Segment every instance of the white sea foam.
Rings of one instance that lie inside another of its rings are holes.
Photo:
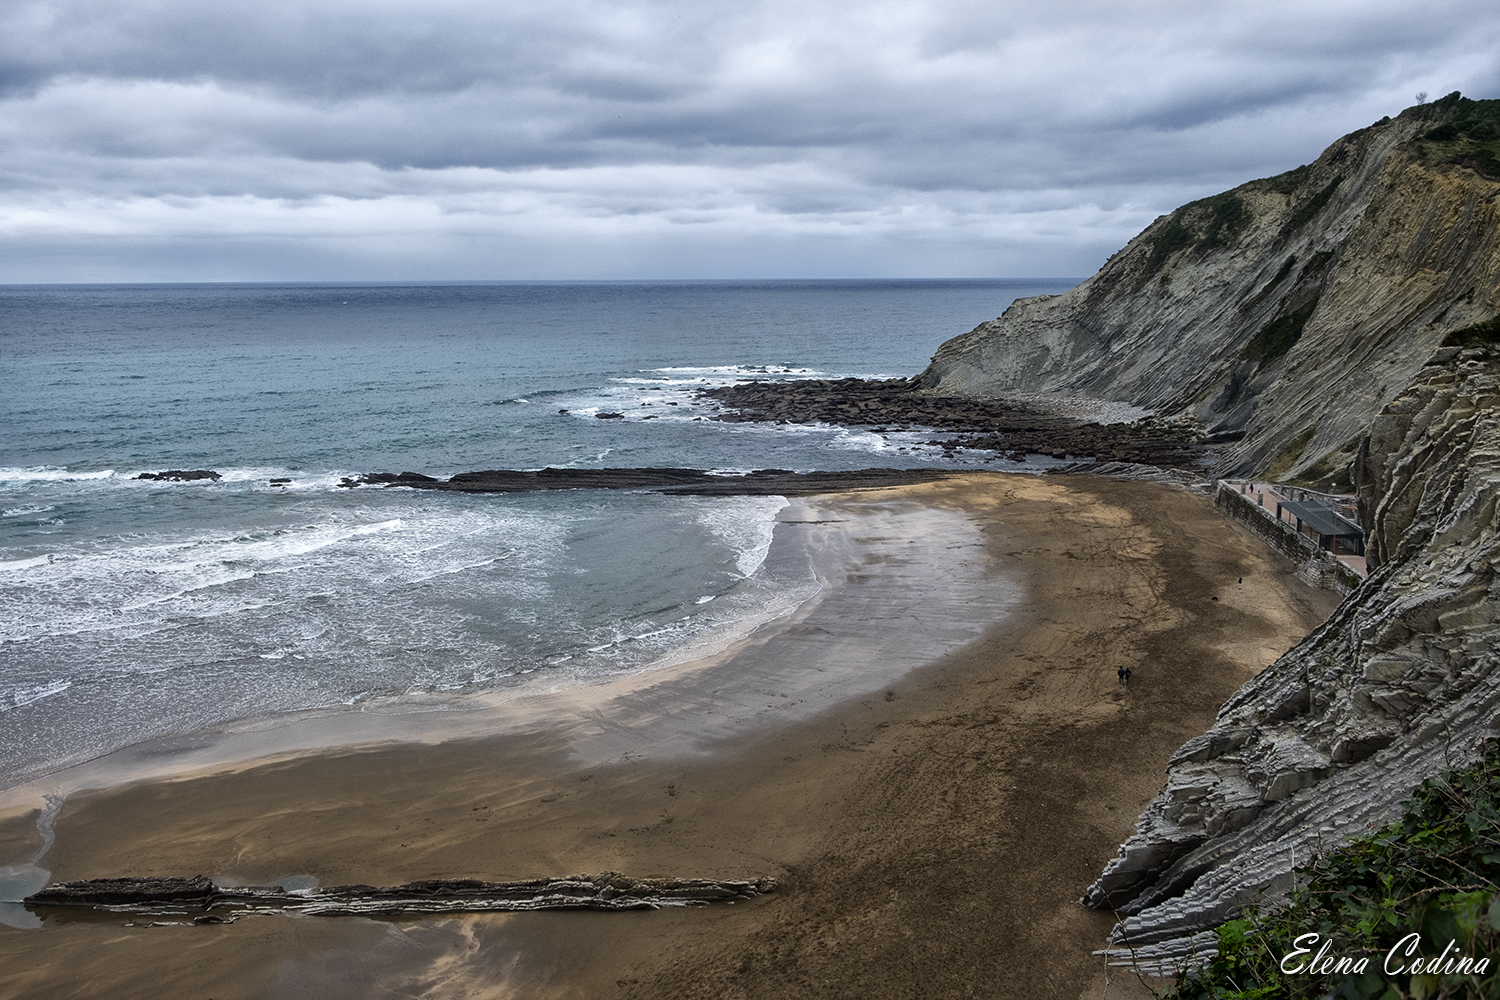
[[[53,562],[53,555],[40,555],[23,559],[0,562],[0,573],[19,573],[29,569],[48,565]]]
[[[142,474],[160,472],[166,467],[164,463],[123,473],[113,470],[81,472],[55,467],[0,467],[0,483],[19,493],[30,484],[75,484],[86,491],[102,488],[114,490],[166,490],[203,487],[273,489],[278,492],[299,491],[324,491],[337,488],[343,478],[358,474],[352,470],[312,471],[274,466],[226,467],[215,469],[220,478],[182,481],[141,479]],[[55,509],[56,504],[22,504],[0,511],[2,517],[22,517]],[[285,479],[290,481],[272,486],[272,479]]]
[[[777,514],[790,503],[786,498],[778,496],[726,498],[720,502],[699,507],[696,513],[699,522],[735,552],[735,565],[741,577],[751,577],[764,561],[772,543]]]
[[[47,504],[31,504],[0,511],[0,516],[7,517],[22,517],[28,515],[42,513],[56,509],[55,505]]]
[[[819,376],[824,374],[813,369],[781,365],[755,365],[733,364],[714,366],[669,366],[652,369],[646,371],[679,374],[697,374],[708,375],[758,377],[768,375],[790,375]]]
[[[794,596],[750,581],[765,558],[782,498],[616,498],[582,504],[549,495],[512,499],[341,491],[295,504],[296,524],[178,536],[142,533],[67,543],[54,559],[31,558],[32,568],[0,578],[0,628],[16,694],[0,693],[12,721],[65,741],[69,754],[98,752],[171,729],[175,715],[202,725],[250,714],[327,705],[427,701],[526,675],[598,676],[705,649]],[[653,540],[650,550],[633,550],[621,518]],[[66,719],[46,715],[48,699],[67,690]]]
[[[599,452],[576,458],[568,462],[553,465],[552,468],[575,468],[584,465],[591,465],[602,462],[611,452],[613,448],[606,448]]]
[[[110,630],[135,639],[161,629],[165,613],[200,620],[262,610],[325,587],[334,590],[374,577],[399,586],[473,568],[515,554],[513,542],[503,552],[472,552],[474,541],[494,549],[483,536],[506,530],[505,517],[483,517],[471,512],[453,518],[439,511],[410,517],[280,528],[232,535],[211,535],[172,541],[144,541],[126,537],[47,555],[0,563],[0,584],[13,583],[0,596],[9,613],[0,620],[0,641],[18,641]],[[274,582],[288,573],[308,578],[297,585]],[[547,533],[530,524],[524,535],[534,541]]]
[[[114,470],[106,470],[90,472],[77,472],[62,468],[46,466],[32,467],[0,467],[0,482],[29,482],[34,481],[51,482],[101,480],[115,476]]]
[[[0,696],[0,712],[9,711],[67,691],[73,684],[69,680],[53,680],[41,685],[13,690]]]
[[[475,562],[443,567],[428,574],[412,577],[408,582],[413,584],[425,582],[443,576],[452,575],[493,565],[508,558],[512,553],[493,557]]]

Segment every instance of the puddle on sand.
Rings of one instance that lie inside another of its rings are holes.
[[[35,929],[41,926],[41,919],[23,906],[20,900],[44,887],[49,881],[50,871],[31,863],[0,867],[0,924],[21,929]]]

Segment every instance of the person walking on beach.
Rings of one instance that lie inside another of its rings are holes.
[[[1122,666],[1117,669],[1118,682],[1123,683],[1127,680],[1128,672],[1124,666]]]
[[[1128,666],[1123,669],[1123,682],[1128,685],[1130,681],[1132,671]]]

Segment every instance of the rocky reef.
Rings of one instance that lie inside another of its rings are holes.
[[[1500,101],[1474,102],[1454,94],[1343,137],[1310,165],[1190,204],[1157,220],[1088,280],[1064,295],[1017,301],[1001,318],[944,344],[917,383],[922,393],[1048,403],[1093,398],[1147,407],[1164,417],[1196,420],[1222,449],[1215,471],[1357,491],[1371,573],[1326,622],[1227,701],[1212,729],[1186,743],[1170,762],[1164,787],[1083,901],[1121,915],[1112,937],[1115,957],[1167,972],[1213,950],[1212,928],[1248,903],[1273,901],[1313,854],[1392,820],[1422,780],[1473,758],[1500,726],[1497,508],[1500,498],[1500,159]]]
[[[169,470],[158,473],[144,472],[136,476],[136,480],[145,480],[169,482],[186,482],[206,480],[218,482],[223,476],[215,470]]]
[[[1109,421],[1108,407],[1090,406],[1094,420],[1012,403],[918,393],[910,379],[870,380],[849,378],[832,380],[755,381],[699,390],[698,397],[714,400],[727,408],[711,419],[729,422],[827,423],[869,427],[877,434],[890,429],[926,428],[949,435],[925,442],[942,447],[949,455],[958,449],[989,452],[1020,463],[1028,455],[1146,464],[1166,468],[1199,469],[1211,463],[1214,452],[1200,446],[1199,435],[1189,420],[1152,418]]]
[[[343,489],[374,486],[473,493],[510,493],[568,489],[601,489],[644,490],[694,496],[804,496],[837,491],[888,487],[938,481],[953,475],[952,471],[934,468],[895,469],[891,468],[800,473],[778,469],[762,469],[743,474],[722,474],[687,468],[609,468],[605,469],[547,468],[540,470],[491,470],[461,473],[444,480],[414,472],[365,474],[341,479]]]

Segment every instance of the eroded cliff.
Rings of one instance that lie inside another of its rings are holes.
[[[1210,731],[1188,742],[1173,756],[1164,788],[1084,900],[1122,915],[1113,936],[1119,955],[1167,970],[1214,947],[1210,929],[1248,903],[1265,901],[1290,884],[1293,868],[1323,849],[1393,820],[1420,781],[1469,758],[1500,728],[1497,505],[1500,501],[1500,152],[1500,101],[1469,102],[1455,94],[1339,139],[1311,165],[1185,206],[1151,225],[1090,279],[1064,295],[1018,301],[999,319],[944,344],[920,381],[934,395],[1103,399],[1196,419],[1225,449],[1216,471],[1350,487],[1358,492],[1371,574],[1326,623],[1233,696]]]
[[[1339,139],[1310,165],[1184,206],[1153,223],[1089,279],[1064,295],[1018,300],[1004,315],[942,345],[919,384],[937,395],[1038,399],[1086,397],[1140,405],[1164,414],[1191,416],[1227,447],[1217,473],[1291,474],[1332,483],[1346,470],[1372,417],[1405,387],[1447,333],[1495,314],[1500,274],[1500,173],[1484,158],[1495,102],[1471,102],[1452,95]],[[1444,139],[1447,122],[1477,118],[1481,124]]]
[[[1235,694],[1210,731],[1186,743],[1172,759],[1165,788],[1141,818],[1136,832],[1086,895],[1087,904],[1113,907],[1124,917],[1112,940],[1146,958],[1175,959],[1211,945],[1202,933],[1243,906],[1287,887],[1294,864],[1307,861],[1314,852],[1393,820],[1413,788],[1445,766],[1471,759],[1500,726],[1499,536],[1495,519],[1500,498],[1500,362],[1487,350],[1440,349],[1407,388],[1374,419],[1354,469],[1373,554],[1382,564],[1324,625]]]

